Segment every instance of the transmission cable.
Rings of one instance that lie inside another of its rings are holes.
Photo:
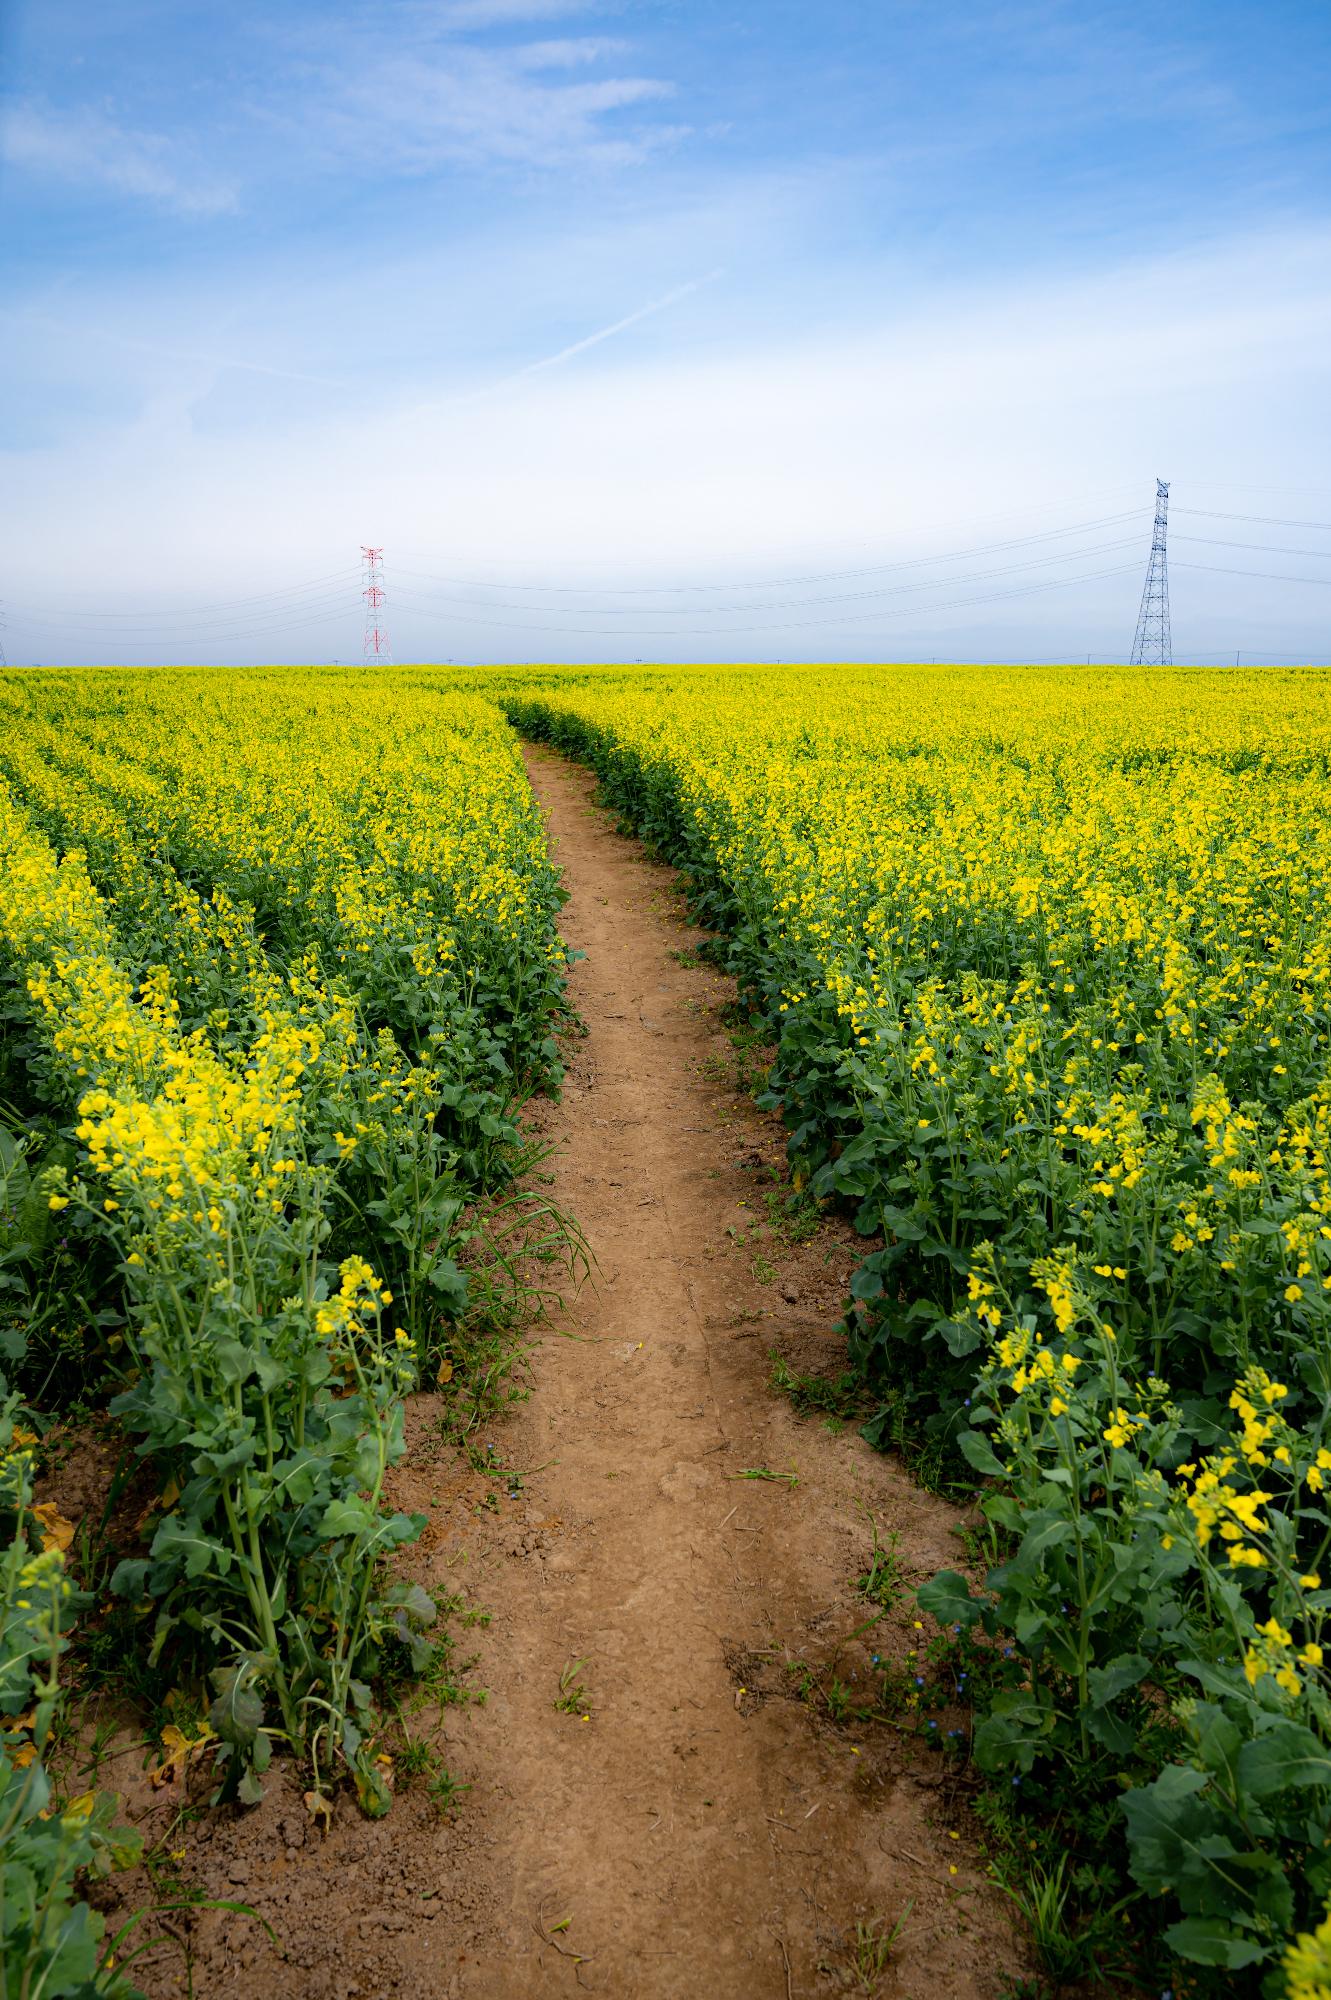
[[[249,606],[261,614],[266,606],[276,612],[297,607],[298,601],[326,589],[329,584],[346,584],[359,579],[360,572],[345,570],[270,592],[222,601],[216,604],[186,606],[175,609],[121,611],[58,606],[35,602],[32,608],[34,613],[53,612],[63,620],[76,619],[103,622],[107,620],[128,620],[139,623],[243,614]]]
[[[1185,505],[1177,507],[1172,511],[1206,518],[1248,522],[1259,524],[1311,529],[1331,533],[1331,522],[1323,522],[1301,519],[1288,519],[1281,517],[1266,517],[1194,508]]]
[[[878,589],[804,598],[768,600],[748,603],[700,607],[709,615],[728,617],[763,610],[860,601],[888,596],[960,587],[1053,564],[1095,557],[1138,545],[1135,536],[1032,559],[1029,563],[1004,564],[992,569],[884,586]],[[581,615],[604,617],[636,617],[642,615],[681,616],[698,613],[698,606],[599,606],[586,604],[567,608]],[[419,609],[433,609],[436,605],[419,603],[415,598],[395,590],[392,601]],[[474,608],[487,609],[539,610],[546,607],[481,603]],[[474,601],[466,598],[440,597],[434,603],[468,606]]]
[[[304,628],[314,624],[325,624],[332,618],[346,618],[352,608],[344,601],[334,601],[325,606],[312,608],[301,614],[289,617],[279,616],[257,623],[241,624],[234,620],[208,624],[196,629],[194,636],[219,641],[231,638],[261,640],[266,633]],[[170,647],[175,641],[179,627],[167,631],[119,630],[112,635],[117,641],[157,647]],[[20,623],[50,632],[67,630],[58,618],[24,616]],[[78,636],[93,640],[97,634],[90,632]]]
[[[1301,557],[1331,558],[1331,549],[1284,548],[1268,544],[1253,544],[1210,537],[1175,534],[1170,540],[1222,548],[1234,548],[1269,554],[1278,554]]]
[[[696,628],[639,628],[639,636],[664,637],[702,636],[721,640],[737,634],[757,631],[802,629],[912,615],[929,615],[1029,594],[1115,575],[1138,572],[1136,562],[1114,566],[1079,576],[1059,578],[941,604],[880,609],[869,613],[845,614],[839,618],[792,621],[767,621],[754,625]],[[454,612],[448,621],[504,630],[538,633],[568,633],[601,638],[611,636],[605,628],[583,628],[480,618],[466,613]],[[405,609],[430,611],[433,607],[407,603]],[[399,594],[395,602],[401,607],[405,603]]]
[[[567,595],[635,596],[753,590],[835,581],[985,555],[1145,518],[1142,507],[1136,508],[1067,527],[951,551],[842,570],[735,582],[599,588],[593,584],[565,585],[526,583],[446,576],[393,564],[391,574],[410,576],[455,587]]]
[[[1186,560],[1175,563],[1172,567],[1190,570],[1199,570],[1212,573],[1278,581],[1284,583],[1293,582],[1331,587],[1331,577],[1304,576],[1272,572],[1262,572],[1216,565],[1194,563]]]

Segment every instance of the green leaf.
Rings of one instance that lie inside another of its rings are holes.
[[[1057,1713],[1033,1690],[1007,1690],[995,1696],[990,1714],[977,1726],[974,1740],[976,1760],[982,1770],[993,1771],[1016,1765],[1025,1773],[1031,1770],[1036,1755],[1057,1725]]]
[[[195,1521],[182,1519],[174,1513],[163,1518],[154,1536],[150,1551],[155,1561],[183,1564],[187,1578],[195,1578],[211,1572],[221,1576],[228,1574],[235,1559],[232,1550],[204,1533]]]
[[[1042,1566],[1041,1560],[1047,1551],[1068,1541],[1073,1533],[1071,1522],[1060,1515],[1052,1519],[1046,1518],[1030,1528],[1023,1538],[1016,1555],[1006,1567],[1010,1573],[1028,1575]]]
[[[1191,1916],[1170,1926],[1165,1935],[1166,1942],[1182,1958],[1191,1962],[1237,1970],[1261,1961],[1267,1954],[1262,1946],[1240,1935],[1221,1917]]]
[[[257,1439],[252,1435],[244,1435],[221,1448],[200,1450],[192,1461],[195,1472],[211,1471],[217,1480],[228,1480],[231,1474],[253,1463],[257,1454]],[[196,1442],[193,1437],[186,1442]]]
[[[850,1289],[852,1298],[861,1301],[869,1301],[883,1296],[884,1286],[881,1267],[876,1259],[867,1259],[852,1276]]]
[[[319,1533],[327,1539],[361,1535],[375,1526],[375,1514],[364,1500],[339,1498],[330,1502],[319,1524]]]
[[[209,1722],[219,1739],[243,1751],[253,1746],[263,1721],[264,1703],[256,1685],[261,1673],[271,1672],[275,1663],[270,1657],[260,1654],[246,1654],[232,1666],[214,1670],[212,1678],[218,1693],[209,1711]]]
[[[953,1357],[962,1358],[976,1351],[982,1345],[982,1337],[975,1323],[962,1320],[948,1319],[941,1322],[937,1329]]]
[[[428,1280],[432,1287],[441,1294],[446,1304],[457,1313],[462,1313],[468,1302],[468,1278],[451,1258],[437,1257],[432,1259],[428,1269]]]
[[[1281,1719],[1271,1728],[1244,1743],[1238,1754],[1236,1769],[1240,1790],[1255,1798],[1266,1798],[1284,1790],[1314,1785],[1331,1786],[1331,1756],[1311,1731],[1289,1720]]]
[[[1091,1669],[1087,1677],[1090,1696],[1096,1707],[1103,1707],[1115,1700],[1121,1694],[1141,1681],[1149,1670],[1150,1662],[1142,1655],[1129,1653],[1120,1656],[1105,1667]]]
[[[960,1624],[965,1629],[969,1629],[983,1616],[984,1604],[972,1597],[966,1579],[957,1572],[946,1570],[935,1575],[917,1591],[917,1602],[920,1608],[942,1625]]]
[[[421,1514],[407,1514],[399,1512],[386,1519],[380,1517],[377,1526],[377,1539],[382,1547],[391,1547],[406,1545],[418,1539],[426,1525],[427,1517]]]
[[[1220,1778],[1226,1791],[1232,1796],[1238,1796],[1237,1760],[1243,1739],[1238,1725],[1216,1704],[1198,1703],[1191,1718],[1190,1728],[1197,1741],[1202,1760],[1208,1770]]]
[[[973,1430],[961,1432],[957,1440],[959,1448],[969,1464],[983,1475],[1000,1478],[1005,1475],[1006,1468],[996,1455],[988,1438],[981,1432]]]
[[[215,1336],[210,1344],[209,1361],[221,1380],[229,1386],[236,1386],[244,1383],[253,1371],[254,1357],[250,1350],[238,1339]]]
[[[1131,1754],[1137,1741],[1137,1730],[1129,1720],[1111,1708],[1087,1711],[1086,1722],[1089,1735],[1097,1742],[1117,1756],[1127,1757]]]
[[[269,1396],[289,1379],[290,1370],[288,1362],[267,1354],[258,1354],[255,1359],[255,1370],[260,1388],[265,1396]]]
[[[413,1583],[394,1586],[387,1594],[386,1603],[403,1614],[414,1623],[429,1627],[437,1617],[437,1603],[429,1596],[418,1581]]]
[[[1133,1874],[1147,1893],[1158,1894],[1174,1886],[1193,1855],[1197,1839],[1219,1827],[1220,1817],[1196,1797],[1209,1785],[1208,1774],[1189,1765],[1169,1764],[1150,1785],[1129,1790],[1118,1802],[1127,1822]]]
[[[110,1589],[114,1595],[136,1599],[143,1597],[150,1564],[147,1559],[123,1559],[116,1567],[110,1580]]]

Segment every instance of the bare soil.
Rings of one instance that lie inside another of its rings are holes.
[[[599,1269],[542,1337],[528,1398],[479,1435],[510,1476],[487,1477],[441,1441],[437,1398],[415,1397],[394,1499],[431,1517],[410,1567],[437,1597],[459,1599],[457,1647],[476,1658],[464,1684],[488,1698],[424,1711],[410,1721],[468,1790],[445,1818],[420,1781],[402,1778],[392,1814],[370,1823],[346,1797],[321,1833],[290,1775],[275,1774],[259,1808],[179,1816],[172,1788],[149,1792],[132,1745],[103,1770],[158,1847],[156,1886],[138,1869],[103,1890],[114,1914],[183,1890],[246,1903],[272,1925],[280,1947],[246,1914],[181,1912],[135,1973],[153,1999],[190,1990],[202,1999],[329,2000],[394,1994],[472,2000],[583,1993],[619,2000],[788,2000],[853,1991],[904,2000],[995,2000],[1028,1966],[975,1842],[963,1779],[901,1719],[837,1723],[827,1693],[866,1694],[874,1653],[900,1662],[918,1641],[909,1589],[888,1621],[855,1637],[869,1609],[854,1587],[874,1544],[892,1537],[908,1583],[962,1560],[957,1515],[854,1433],[797,1413],[769,1384],[774,1350],[800,1370],[834,1375],[844,1360],[835,1325],[862,1242],[835,1220],[797,1244],[771,1228],[764,1197],[783,1161],[782,1131],[739,1087],[724,1018],[734,986],[704,963],[671,876],[593,806],[591,778],[552,754],[531,750],[528,764],[570,892],[564,934],[583,953],[570,985],[586,1034],[571,1039],[563,1102],[536,1107],[535,1121],[554,1144],[552,1193],[584,1227]],[[902,1918],[901,1938],[879,1972],[864,1938]]]

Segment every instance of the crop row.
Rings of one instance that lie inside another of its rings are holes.
[[[1074,1912],[1085,1964],[1121,1965],[1130,1935],[1138,1968],[1185,1961],[1193,1991],[1283,1990],[1279,1966],[1291,1935],[1317,1922],[1331,1893],[1331,1705],[1322,1647],[1331,1601],[1325,1479],[1331,1476],[1331,863],[1323,812],[1331,733],[1318,676],[738,669],[588,676],[504,693],[513,720],[594,766],[608,801],[687,873],[695,899],[778,1047],[769,1093],[785,1114],[795,1177],[852,1206],[867,1242],[848,1317],[853,1357],[880,1397],[871,1437],[905,1443],[936,1478],[965,1463],[983,1479],[993,1563],[979,1593],[951,1572],[923,1592],[980,1705],[972,1753],[994,1784],[986,1810],[1014,1850],[1048,1838],[1026,1897]]]
[[[511,734],[490,705],[425,686],[415,693],[335,677],[17,676],[0,685],[0,974],[3,978],[3,1300],[7,1634],[33,1620],[34,1640],[0,1662],[0,1840],[16,1891],[4,1904],[8,1958],[52,1978],[89,1977],[97,1940],[70,1886],[92,1808],[52,1818],[44,1753],[73,1609],[54,1524],[31,1504],[32,1445],[17,1416],[74,1352],[80,1373],[119,1378],[112,1410],[135,1439],[156,1488],[149,1550],[122,1559],[110,1582],[131,1623],[149,1621],[151,1655],[185,1683],[210,1680],[221,1795],[254,1798],[277,1740],[314,1762],[316,1789],[348,1771],[368,1811],[389,1804],[374,1750],[371,1680],[388,1653],[421,1658],[434,1609],[419,1587],[392,1582],[381,1559],[424,1525],[388,1504],[385,1479],[403,1449],[403,1396],[425,1366],[437,1372],[467,1304],[470,1205],[501,1190],[519,1152],[514,1110],[533,1082],[556,1075],[553,1030],[564,960],[553,926],[560,896]]]

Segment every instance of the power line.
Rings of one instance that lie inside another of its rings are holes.
[[[345,618],[349,607],[349,600],[340,600],[327,606],[296,617],[278,618],[261,624],[212,626],[203,628],[198,637],[219,642],[229,639],[261,640],[267,633],[307,628],[313,624],[325,624],[330,617]],[[159,650],[170,648],[176,641],[176,633],[137,632],[131,631],[114,634],[117,641],[153,647]],[[48,632],[58,632],[64,629],[59,620],[24,618],[24,623]]]
[[[394,578],[417,579],[424,592],[394,599],[414,615],[503,631],[588,636],[632,646],[640,639],[706,637],[721,641],[743,633],[810,629],[951,613],[1124,574],[1135,565],[1111,562],[1092,571],[1034,579],[1033,572],[1116,556],[1136,538],[1123,535],[1088,543],[1086,537],[1141,519],[1136,508],[953,549],[842,568],[758,579],[626,586],[459,577],[395,567]],[[95,636],[161,653],[231,643],[260,648],[266,636],[301,631],[348,616],[353,569],[342,569],[259,593],[170,609],[10,605],[9,616],[39,633]],[[1331,549],[1258,543],[1176,532],[1176,540],[1200,547],[1324,561]],[[377,658],[387,658],[382,550],[367,550],[371,573],[364,596],[368,628],[378,635]],[[1331,534],[1331,522],[1184,507],[1174,511],[1209,521],[1250,523]],[[1184,570],[1285,583],[1327,585],[1331,576],[1275,572],[1181,559]],[[868,587],[801,596],[759,596],[755,593],[881,578]],[[1162,590],[1151,603],[1158,628],[1163,608],[1164,656],[1169,652],[1168,585],[1163,546],[1159,549]],[[818,607],[818,618],[754,618],[752,614]],[[595,617],[594,627],[547,623],[548,614]],[[956,565],[1027,551],[1023,558],[965,570]],[[708,626],[689,628],[675,622],[693,612],[707,617]],[[981,589],[999,579],[1029,577],[1010,588]],[[653,616],[670,620],[663,627],[622,623]],[[871,602],[863,612],[835,608]]]
[[[1202,536],[1180,535],[1176,532],[1173,540],[1214,547],[1243,549],[1262,553],[1304,557],[1331,558],[1331,548],[1322,549],[1282,548],[1276,545],[1247,543]]]
[[[1308,488],[1249,481],[1233,482],[1206,480],[1193,480],[1188,483],[1203,490],[1217,490],[1238,491],[1242,493],[1265,492],[1287,496],[1291,494],[1325,500],[1331,499],[1331,488]]]
[[[804,629],[914,615],[922,611],[929,615],[1026,595],[1135,570],[1135,563],[1117,565],[1080,576],[1064,577],[942,604],[889,608],[835,618],[792,621],[766,621],[759,624],[695,628],[637,628],[637,636],[676,638],[697,635],[721,640],[736,634],[759,631]],[[604,639],[612,635],[604,627],[585,628],[478,618],[465,612],[451,612],[451,621],[509,631],[574,634]],[[438,607],[418,604],[397,594],[397,602],[417,611],[434,612]]]
[[[190,629],[194,635],[205,638],[246,637],[260,638],[265,632],[321,622],[331,617],[345,617],[353,598],[339,597],[299,609],[293,605],[288,612],[277,608],[269,615],[260,615],[246,620],[241,617],[203,619],[191,628],[184,628],[178,619],[162,630],[154,627],[122,628],[111,634],[116,640],[161,646],[171,644],[181,629]],[[60,618],[24,613],[21,623],[46,631],[65,631],[69,629]],[[77,630],[75,636],[91,638],[103,629],[99,627]]]
[[[1134,508],[1067,527],[970,547],[843,570],[744,581],[599,588],[593,585],[560,585],[452,577],[395,566],[395,574],[457,587],[556,595],[637,596],[755,590],[843,580],[990,554],[1140,519],[1140,508]]]
[[[848,603],[903,594],[959,587],[1056,563],[1081,560],[1109,554],[1136,544],[1136,536],[1033,559],[1027,563],[1006,564],[991,569],[887,586],[878,589],[807,598],[779,599],[740,604],[709,606],[611,606],[581,605],[556,608],[599,617],[679,616],[704,614],[727,617],[765,610],[795,608],[811,605]],[[480,610],[501,609],[540,611],[549,607],[483,602],[473,607]],[[442,597],[435,601],[440,605],[473,606],[470,598]],[[436,607],[399,595],[398,601],[418,609]]]
[[[1331,577],[1323,577],[1292,575],[1286,573],[1264,572],[1183,561],[1175,566],[1193,570],[1201,570],[1210,573],[1288,582],[1311,584],[1331,588]]]
[[[1244,514],[1219,512],[1212,510],[1184,507],[1175,510],[1199,517],[1247,522],[1259,524],[1312,529],[1331,533],[1331,522],[1324,522],[1276,517],[1255,516]]]
[[[90,610],[37,603],[33,608],[36,612],[57,612],[61,618],[93,619],[100,623],[108,619],[129,619],[139,623],[154,620],[223,614],[241,610],[247,605],[261,606],[271,602],[277,610],[283,608],[276,600],[296,599],[331,583],[343,583],[359,578],[359,570],[345,569],[305,582],[286,586],[274,591],[225,600],[211,605],[189,606],[159,612],[119,611],[96,607]]]

